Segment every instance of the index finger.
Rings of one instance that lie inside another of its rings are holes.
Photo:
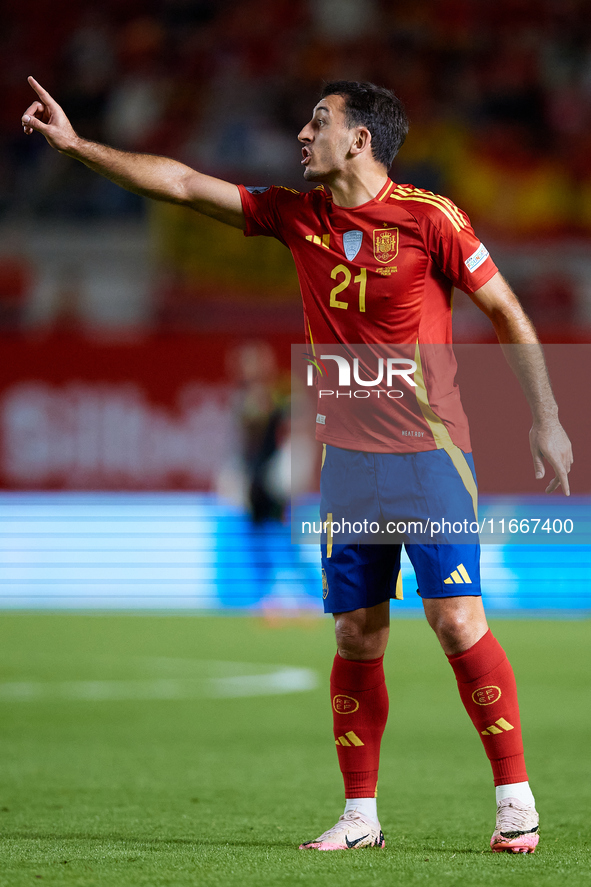
[[[30,75],[27,79],[29,83],[39,97],[44,103],[49,104],[53,102],[53,100],[49,93]]]
[[[551,464],[555,472],[556,476],[547,489],[546,492],[552,492],[560,484],[566,496],[570,496],[570,490],[568,480],[568,470],[563,463],[551,461]]]

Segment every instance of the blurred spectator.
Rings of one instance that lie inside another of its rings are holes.
[[[243,343],[230,353],[227,364],[229,373],[239,385],[236,404],[236,414],[240,431],[241,467],[244,477],[247,505],[254,523],[259,524],[269,520],[281,520],[290,489],[290,469],[289,458],[282,458],[282,450],[288,443],[289,400],[287,396],[288,384],[283,386],[279,380],[275,352],[269,343],[255,340]]]
[[[96,6],[83,11],[77,24],[65,46],[59,72],[59,88],[63,103],[67,108],[74,127],[84,131],[88,138],[100,138],[104,135],[101,123],[109,91],[112,86],[115,70],[114,37],[110,21]]]
[[[332,43],[353,42],[372,32],[377,24],[378,19],[377,6],[375,0],[316,0],[310,4],[310,8],[313,30],[320,36]]]
[[[123,149],[134,150],[141,149],[160,121],[165,104],[169,85],[164,75],[161,62],[165,31],[156,18],[145,16],[132,20],[121,32],[119,42],[119,56],[121,72],[110,93],[105,110],[105,136],[108,141]]]

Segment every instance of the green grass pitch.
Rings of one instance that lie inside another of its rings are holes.
[[[343,797],[333,741],[326,683],[334,648],[330,618],[274,623],[252,618],[207,616],[4,613],[0,622],[0,766],[0,886],[37,884],[111,887],[323,885],[476,885],[591,885],[591,774],[590,621],[497,621],[491,626],[509,653],[518,678],[529,773],[542,818],[540,846],[533,857],[490,853],[488,843],[494,822],[494,798],[488,762],[457,695],[452,672],[424,620],[394,620],[386,662],[391,708],[382,750],[379,807],[387,849],[329,853],[300,852],[296,846],[333,824],[342,809]],[[317,689],[262,695],[229,696],[233,685],[247,689],[271,666],[309,667],[320,675]]]

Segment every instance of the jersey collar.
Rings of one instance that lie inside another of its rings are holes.
[[[342,207],[335,204],[331,194],[325,186],[325,190],[334,210],[349,213],[364,209],[375,202],[383,202],[391,192],[394,186],[394,181],[388,177],[383,187],[375,197],[363,204],[353,207]]]

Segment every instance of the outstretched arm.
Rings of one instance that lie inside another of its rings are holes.
[[[544,457],[555,471],[555,476],[545,490],[550,494],[560,485],[566,495],[570,495],[568,476],[573,460],[571,443],[558,419],[558,408],[553,395],[541,347],[534,328],[515,295],[501,275],[497,273],[491,280],[471,296],[474,302],[491,320],[508,362],[520,382],[532,411],[533,423],[529,437],[536,478],[543,478],[545,474]]]
[[[28,81],[37,94],[37,100],[32,103],[22,117],[22,125],[27,136],[37,131],[44,135],[50,145],[60,152],[74,158],[124,188],[140,195],[186,206],[234,227],[244,229],[245,223],[239,191],[236,185],[200,173],[177,161],[159,156],[120,151],[105,145],[88,141],[79,137],[74,130],[62,108],[33,77],[29,77]]]

